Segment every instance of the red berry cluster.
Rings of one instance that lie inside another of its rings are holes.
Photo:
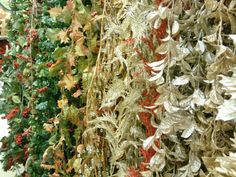
[[[31,60],[27,57],[21,54],[16,54],[16,57],[19,59],[26,61],[30,61]]]
[[[15,59],[13,62],[14,69],[18,69],[19,65],[19,64]]]
[[[19,112],[19,109],[20,108],[16,107],[10,111],[5,117],[8,121],[9,120],[15,117]]]
[[[15,143],[20,146],[22,143],[23,138],[22,135],[18,135],[20,134],[16,135],[15,139]]]
[[[21,73],[17,73],[17,78],[19,82],[23,80],[22,79],[23,77]]]
[[[22,113],[22,116],[25,118],[27,118],[31,110],[30,108],[26,107]]]
[[[38,94],[39,93],[43,93],[47,91],[49,89],[46,87],[41,88],[37,89]]]
[[[49,69],[53,64],[53,62],[49,62],[47,63],[46,64],[46,65]]]
[[[38,36],[38,31],[35,29],[31,29],[31,35],[32,39],[36,39]]]
[[[30,46],[31,42],[31,40],[33,40],[37,38],[38,36],[38,31],[36,29],[32,29],[30,30],[26,30],[31,33],[28,33],[27,38],[26,36],[27,42],[27,46]]]

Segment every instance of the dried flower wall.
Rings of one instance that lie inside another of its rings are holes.
[[[27,4],[35,13],[32,17],[38,19],[30,25],[31,37],[27,39],[27,33],[20,32],[21,37],[12,39],[12,48],[6,53],[5,58],[10,55],[10,59],[4,59],[2,78],[9,71],[13,72],[23,85],[30,98],[27,102],[18,98],[11,84],[4,91],[11,96],[5,97],[6,115],[12,130],[10,136],[3,139],[10,146],[21,147],[19,151],[30,153],[26,160],[19,163],[15,155],[17,149],[7,149],[5,153],[5,162],[10,163],[9,167],[22,163],[27,167],[25,173],[29,176],[84,176],[88,177],[93,176],[145,177],[160,176],[166,177],[173,176],[181,177],[198,176],[236,176],[235,166],[235,120],[236,116],[235,95],[235,72],[236,58],[235,54],[236,40],[236,1],[222,0],[218,1],[212,0],[193,1],[189,0],[111,0],[92,1],[72,0],[50,3],[35,1]],[[28,62],[30,81],[24,82],[26,73],[19,79],[19,71],[27,69],[20,61]],[[15,24],[17,20],[13,16],[11,30],[19,31],[23,28]],[[40,170],[33,173],[32,160],[39,159],[37,166]],[[35,60],[27,61],[26,54],[34,56]],[[38,148],[41,141],[47,142],[43,148]],[[23,126],[28,133],[26,137],[22,130]],[[37,46],[46,46],[42,50],[38,50]],[[27,45],[30,45],[30,53],[27,53]],[[18,10],[18,15],[23,15],[23,11]],[[16,123],[22,127],[17,130]],[[11,83],[6,80],[4,85]],[[11,61],[11,66],[5,61]],[[15,143],[10,139],[15,137]],[[43,114],[44,120],[40,121]],[[45,138],[41,137],[45,132]],[[40,84],[36,86],[35,82]]]

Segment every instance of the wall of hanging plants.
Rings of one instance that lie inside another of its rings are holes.
[[[18,176],[29,177],[153,177],[190,177],[195,176],[206,177],[236,177],[236,136],[235,132],[236,102],[236,1],[231,0],[118,0],[12,0],[11,5],[11,18],[8,24],[8,43],[5,54],[1,54],[0,80],[4,82],[3,93],[0,97],[0,111],[8,121],[10,128],[10,134],[2,139],[1,153],[3,157],[4,170],[18,171],[19,166],[24,166],[24,172]]]

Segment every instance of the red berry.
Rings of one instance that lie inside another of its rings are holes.
[[[16,135],[15,139],[15,143],[18,145],[21,145],[22,143],[22,139],[23,139],[22,135]]]
[[[53,62],[49,62],[47,63],[46,64],[46,65],[48,68],[52,66],[53,64]]]
[[[17,114],[18,112],[19,114],[19,109],[20,108],[16,107],[10,111],[5,117],[5,118],[9,120],[16,116]]]
[[[41,88],[37,89],[38,94],[39,93],[43,93],[47,91],[49,89],[46,87]]]
[[[15,59],[13,62],[14,69],[18,69],[19,65],[19,64]]]
[[[18,81],[22,81],[23,76],[22,75],[21,73],[18,73],[17,76]]]
[[[22,113],[22,115],[24,118],[28,117],[29,112],[30,114],[31,109],[27,107],[26,107]]]

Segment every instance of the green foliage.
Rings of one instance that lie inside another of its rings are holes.
[[[2,139],[4,146],[3,151],[5,170],[12,169],[17,169],[20,164],[25,165],[25,171],[23,175],[29,174],[29,176],[47,176],[50,172],[44,170],[41,166],[42,155],[47,147],[50,136],[48,132],[43,129],[43,124],[58,113],[57,103],[57,99],[60,95],[57,85],[58,77],[50,78],[49,75],[48,63],[56,61],[52,53],[59,43],[54,44],[47,39],[45,35],[45,31],[47,27],[51,27],[57,25],[51,19],[47,11],[49,8],[59,4],[63,5],[64,1],[48,2],[38,3],[33,5],[31,1],[25,1],[14,1],[11,3],[12,13],[11,20],[8,25],[9,31],[8,37],[11,47],[3,57],[4,61],[3,66],[3,72],[0,80],[4,82],[4,91],[1,97],[5,104],[1,104],[1,113],[5,113],[11,129],[9,136]],[[13,112],[16,107],[19,111],[15,110],[16,114]],[[63,26],[62,22],[60,25]]]

